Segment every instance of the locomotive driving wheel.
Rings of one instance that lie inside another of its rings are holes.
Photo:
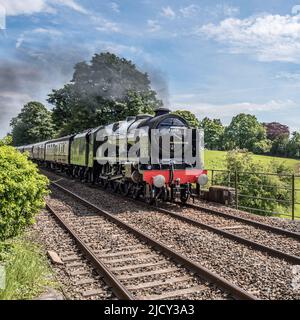
[[[111,181],[110,183],[110,187],[113,192],[116,193],[118,192],[120,183],[117,181]]]
[[[105,189],[107,189],[108,185],[108,181],[106,179],[100,178],[99,181],[100,186],[104,188]]]
[[[155,200],[155,196],[154,192],[155,192],[152,186],[148,184],[146,184],[144,188],[144,199],[147,204],[152,204],[156,201],[153,200]]]
[[[189,188],[188,187],[184,187],[186,188],[181,189],[180,194],[180,198],[181,202],[185,203],[189,200],[190,196]]]
[[[134,185],[133,188],[132,194],[132,198],[136,200],[137,199],[138,199],[141,193],[141,191],[140,186],[136,185]]]
[[[120,193],[125,196],[128,196],[131,190],[131,185],[127,182],[121,182],[120,185]]]

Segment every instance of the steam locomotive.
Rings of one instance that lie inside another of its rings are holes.
[[[201,150],[203,150],[203,131],[196,129],[192,129],[184,118],[171,113],[169,109],[159,107],[153,115],[141,115],[130,117],[123,121],[87,130],[82,133],[71,135],[57,139],[19,147],[20,152],[28,152],[30,159],[49,168],[62,171],[72,177],[101,186],[134,198],[143,198],[148,204],[159,200],[168,201],[173,201],[178,198],[183,202],[187,201],[192,193],[192,188],[196,187],[196,192],[200,193],[200,187],[208,182],[207,173],[204,169],[203,156]]]

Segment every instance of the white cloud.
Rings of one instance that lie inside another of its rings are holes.
[[[194,4],[191,4],[191,5],[184,7],[179,10],[183,17],[187,18],[195,16],[199,11],[200,7]]]
[[[278,79],[287,81],[300,82],[300,73],[284,72],[279,72],[281,73],[276,74],[274,78],[274,79]]]
[[[191,94],[185,94],[183,95],[175,95],[172,100],[172,105],[175,106],[175,109],[184,109],[189,110],[193,112],[200,117],[207,116],[211,118],[220,118],[226,122],[230,121],[232,117],[240,113],[245,113],[258,115],[259,113],[264,115],[268,112],[275,112],[284,111],[290,109],[297,108],[297,104],[292,100],[271,100],[267,102],[263,103],[258,103],[244,102],[228,104],[217,104],[201,102],[197,102],[198,98],[197,95]]]
[[[45,0],[24,1],[22,0],[0,0],[0,5],[2,5],[5,9],[8,16],[24,15],[28,15],[41,12],[47,12],[51,11],[51,9],[48,5]]]
[[[153,32],[155,32],[161,30],[161,27],[158,21],[156,20],[151,20],[151,19],[147,21],[148,29],[148,31]]]
[[[224,4],[223,7],[223,12],[225,16],[231,17],[235,16],[239,14],[240,10],[238,7],[231,6],[226,4]]]
[[[57,3],[63,5],[72,9],[73,10],[83,14],[88,14],[88,11],[76,2],[73,0],[50,0],[50,2]]]
[[[118,4],[114,2],[112,2],[111,1],[110,6],[112,10],[113,11],[117,13],[120,13],[120,9]]]
[[[23,32],[18,38],[16,42],[16,47],[17,49],[21,47],[25,39],[25,35]]]
[[[31,1],[17,0],[0,0],[0,4],[4,7],[8,16],[29,15],[43,12],[52,13],[56,13],[56,5],[60,5],[65,6],[73,10],[83,14],[88,14],[88,11],[80,5],[74,0],[35,0]]]
[[[161,13],[161,15],[168,18],[173,19],[176,17],[176,14],[173,9],[169,6],[165,7],[163,7]]]
[[[37,28],[30,32],[35,33],[46,34],[54,36],[58,36],[62,35],[62,32],[58,30],[52,29],[41,28]]]
[[[225,45],[231,53],[240,54],[251,54],[261,61],[285,61],[289,62],[300,63],[300,16],[296,16],[284,15],[286,16],[268,14],[261,16],[255,16],[244,19],[228,18],[222,21],[218,24],[208,24],[201,27],[195,32],[199,35],[206,36],[215,40]]]
[[[53,29],[47,28],[49,29],[43,28],[37,28],[30,31],[26,31],[21,34],[17,39],[16,43],[16,47],[17,49],[21,48],[23,44],[25,41],[30,42],[33,40],[36,40],[37,35],[42,35],[52,37],[54,38],[62,35],[63,34],[61,31]]]
[[[95,47],[97,47],[97,51],[99,49],[102,51],[107,51],[112,52],[116,54],[124,54],[131,53],[129,54],[139,55],[144,54],[143,50],[142,49],[135,46],[131,46],[123,45],[118,43],[106,41],[99,41],[94,44],[92,50],[90,51],[95,51]]]
[[[103,32],[113,32],[117,33],[120,32],[120,28],[119,27],[116,23],[103,19],[100,20],[102,21],[99,21],[100,26],[96,27],[96,30]]]

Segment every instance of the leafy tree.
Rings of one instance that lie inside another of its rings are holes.
[[[227,173],[220,173],[216,175],[216,184],[234,187],[235,185],[235,172],[238,172],[238,184],[239,204],[240,207],[247,208],[246,211],[252,212],[261,215],[272,215],[272,212],[284,213],[289,208],[291,201],[291,191],[290,193],[291,180],[289,176],[281,176],[284,175],[291,175],[294,171],[282,163],[274,162],[266,164],[261,163],[259,164],[253,160],[252,154],[248,152],[240,152],[240,150],[234,150],[227,153],[226,164]],[[276,174],[274,175],[261,174],[261,172]]]
[[[178,110],[172,113],[175,114],[183,118],[189,123],[191,127],[195,128],[199,128],[200,127],[200,123],[196,116],[196,115],[189,111],[185,110]]]
[[[271,123],[263,123],[264,127],[266,128],[267,138],[272,141],[277,140],[275,139],[283,135],[289,136],[290,132],[289,131],[289,127],[285,125],[281,124],[277,122],[273,122]]]
[[[9,146],[1,146],[0,149],[0,230],[0,241],[17,235],[27,226],[33,223],[35,214],[44,206],[44,196],[48,194],[47,188],[48,180],[45,176],[39,174],[38,170],[35,164],[28,160],[26,154],[22,154],[13,147]]]
[[[300,133],[298,132],[293,132],[292,136],[287,146],[287,150],[288,156],[292,157],[296,157],[299,158],[300,156]]]
[[[269,153],[272,147],[272,141],[267,139],[266,139],[254,143],[253,150],[254,153],[259,154],[264,154]]]
[[[34,143],[53,138],[54,132],[54,128],[51,115],[51,112],[46,109],[44,105],[38,102],[30,102],[24,106],[19,115],[11,120],[12,131],[13,143],[16,146]]]
[[[266,131],[262,124],[258,122],[257,118],[253,115],[241,113],[233,118],[229,126],[225,128],[224,138],[225,146],[227,150],[231,150],[235,148],[242,149],[247,149],[251,152],[254,148],[255,143],[266,139]]]
[[[205,145],[206,148],[212,150],[220,150],[224,147],[223,146],[222,142],[225,128],[223,126],[220,120],[218,119],[212,119],[212,120],[207,117],[205,117],[202,121],[200,125],[200,127],[204,129]]]
[[[76,65],[71,83],[58,90],[53,90],[49,97],[48,101],[54,105],[53,114],[53,120],[57,129],[60,130],[60,134],[67,134],[77,132],[88,128],[106,124],[116,121],[123,120],[128,116],[143,113],[152,113],[155,108],[161,106],[162,102],[156,98],[156,93],[151,89],[151,85],[148,74],[140,72],[132,62],[110,53],[103,53],[94,55],[89,65],[87,62],[81,62]]]
[[[289,137],[284,134],[277,137],[273,142],[271,150],[272,155],[284,156],[285,158],[287,155],[287,150],[289,143]]]

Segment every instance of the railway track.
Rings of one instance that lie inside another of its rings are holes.
[[[300,240],[300,233],[295,232],[287,230],[277,227],[264,223],[249,219],[238,216],[224,212],[220,211],[220,210],[208,208],[200,205],[196,205],[191,203],[187,203],[183,204],[183,203],[176,202],[175,204],[179,205],[183,208],[191,208],[201,212],[203,212],[217,216],[233,220],[265,230],[270,231],[274,233],[293,238],[297,240]]]
[[[172,210],[161,207],[154,207],[159,211],[180,220],[210,231],[237,242],[246,245],[275,257],[282,259],[294,264],[300,264],[300,234],[275,227],[243,218],[233,216],[229,214],[223,213],[202,207],[190,204],[177,204]],[[266,242],[270,243],[270,238],[271,236],[274,240],[273,246],[272,246],[263,243]],[[189,208],[189,210],[182,210],[182,208]],[[181,210],[177,211],[179,206]],[[219,216],[216,220],[216,215]]]
[[[53,180],[72,190],[91,202],[104,208],[132,226],[146,231],[149,235],[161,241],[187,257],[211,270],[255,295],[261,299],[280,299],[284,297],[288,299],[298,299],[299,294],[291,289],[292,275],[292,268],[295,263],[282,258],[279,259],[263,250],[259,250],[250,245],[245,245],[214,232],[194,224],[161,212],[154,206],[149,206],[143,202],[140,203],[129,198],[102,189],[97,186],[87,185],[81,188],[81,184],[60,174],[49,172],[48,176]],[[259,230],[268,246],[272,246],[278,242],[278,246],[286,246],[292,240],[299,244],[295,238],[286,236],[263,229]],[[168,204],[168,208],[181,215],[187,215],[196,219],[200,219],[205,216],[204,211],[184,212],[189,206],[180,207],[176,205]],[[284,227],[283,232],[297,229],[295,224],[282,223],[271,219],[271,224]],[[246,236],[257,240],[256,236],[251,232]],[[230,231],[243,230],[243,228],[229,228]],[[228,223],[218,227],[228,227]],[[96,191],[91,192],[91,188]],[[263,242],[264,239],[258,239]]]
[[[229,239],[263,252],[277,258],[283,259],[291,263],[300,265],[300,233],[294,232],[270,225],[249,219],[244,218],[202,206],[189,203],[183,204],[178,202],[174,204],[170,204],[161,206],[157,206],[149,205],[142,201],[127,199],[129,198],[118,194],[122,198],[133,201],[152,210],[157,210],[172,217],[209,231],[213,232]],[[172,210],[169,209],[171,205]]]
[[[36,222],[32,227],[35,233],[34,239],[39,242],[44,249],[57,255],[62,261],[54,260],[52,266],[52,267],[55,272],[55,279],[62,285],[61,289],[66,300],[108,300],[115,299],[115,296],[94,267],[81,251],[65,229],[60,226],[55,218],[51,215],[50,215],[48,210],[44,210],[36,217]]]
[[[79,196],[73,192],[52,181],[52,187],[63,192],[67,197],[71,197],[77,202],[90,210],[87,214],[80,215],[68,210],[61,205],[52,205],[48,199],[47,207],[61,224],[70,234],[85,255],[104,278],[117,297],[121,299],[167,299],[176,298],[207,299],[256,299],[253,295],[202,266],[136,228],[128,224],[109,212],[104,210]]]

